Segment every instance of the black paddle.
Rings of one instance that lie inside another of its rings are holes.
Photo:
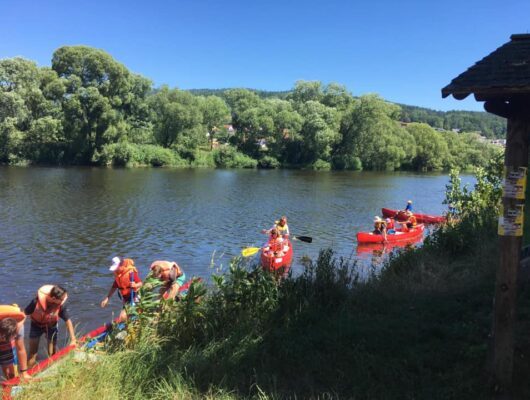
[[[303,241],[304,242],[308,243],[312,243],[313,239],[312,237],[306,236],[298,236],[294,235],[291,237],[295,240]]]

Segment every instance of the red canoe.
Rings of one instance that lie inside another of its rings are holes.
[[[387,243],[399,243],[408,242],[412,243],[423,236],[424,226],[423,224],[418,224],[415,228],[411,229],[407,232],[403,232],[398,230],[393,234],[387,234]],[[383,235],[379,234],[375,234],[371,232],[358,232],[357,235],[357,243],[384,243],[384,239]]]
[[[289,270],[292,262],[293,254],[293,249],[292,245],[290,241],[286,239],[282,242],[282,248],[280,251],[264,250],[270,247],[268,243],[262,250],[260,259],[260,263],[263,269],[270,272],[277,272],[282,274],[286,274]]]
[[[446,218],[442,216],[437,216],[418,213],[413,213],[416,218],[418,223],[436,224],[446,222]],[[382,208],[382,215],[386,218],[395,218],[399,221],[406,221],[407,217],[404,211],[400,210],[395,210],[384,208]]]
[[[382,253],[391,253],[393,250],[407,247],[421,242],[422,238],[421,235],[415,239],[410,240],[410,241],[386,243],[358,243],[357,248],[357,255],[365,254]]]

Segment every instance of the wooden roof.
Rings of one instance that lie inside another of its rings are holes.
[[[515,95],[530,95],[530,34],[515,34],[510,37],[511,41],[500,47],[451,81],[452,82],[441,90],[444,98],[452,94],[454,98],[460,100],[473,93],[476,99],[480,101],[497,98],[508,98]]]

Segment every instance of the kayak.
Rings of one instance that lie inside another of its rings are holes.
[[[51,356],[39,362],[35,366],[28,370],[29,375],[36,378],[44,377],[43,375],[65,360],[70,356],[78,357],[82,359],[90,359],[91,354],[85,352],[95,347],[100,343],[104,341],[112,327],[112,323],[107,323],[100,327],[91,331],[83,336],[78,341],[80,346],[70,345],[61,349]],[[20,378],[16,377],[11,379],[0,382],[2,389],[2,400],[11,400],[14,396],[22,391],[23,387],[20,383]],[[179,292],[182,296],[186,295],[194,279],[191,279],[179,288]],[[123,329],[126,324],[118,324],[118,329]],[[118,322],[117,318],[114,322]]]
[[[418,223],[436,224],[446,222],[446,218],[443,216],[439,216],[417,213],[412,213],[416,218]],[[407,217],[404,211],[400,210],[394,210],[386,208],[382,208],[382,213],[383,217],[388,218],[394,218],[399,221],[406,221]]]
[[[387,243],[396,243],[401,242],[412,243],[423,236],[424,226],[423,224],[420,224],[406,232],[398,229],[392,234],[386,234]],[[384,239],[383,235],[379,234],[375,234],[371,232],[358,232],[357,235],[357,241],[359,244],[364,243],[384,243]]]
[[[269,243],[262,248],[260,259],[260,265],[265,271],[277,273],[286,274],[289,270],[292,262],[293,254],[293,248],[291,243],[288,239],[284,239],[282,243],[282,247],[280,251],[273,251],[269,249]]]

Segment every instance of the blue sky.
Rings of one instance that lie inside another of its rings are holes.
[[[528,33],[530,29],[530,0],[446,0],[440,1],[418,0],[325,1],[293,0],[202,1],[198,0],[172,1],[40,1],[0,0],[0,58],[20,56],[34,60],[40,65],[50,65],[52,52],[60,46],[81,44],[104,49],[131,70],[152,79],[155,85],[166,84],[184,89],[242,87],[270,90],[288,90],[298,79],[342,83],[355,95],[376,93],[391,101],[443,110],[457,109],[482,110],[482,104],[470,99],[463,101],[441,98],[440,89],[471,65],[507,41],[512,33]]]

